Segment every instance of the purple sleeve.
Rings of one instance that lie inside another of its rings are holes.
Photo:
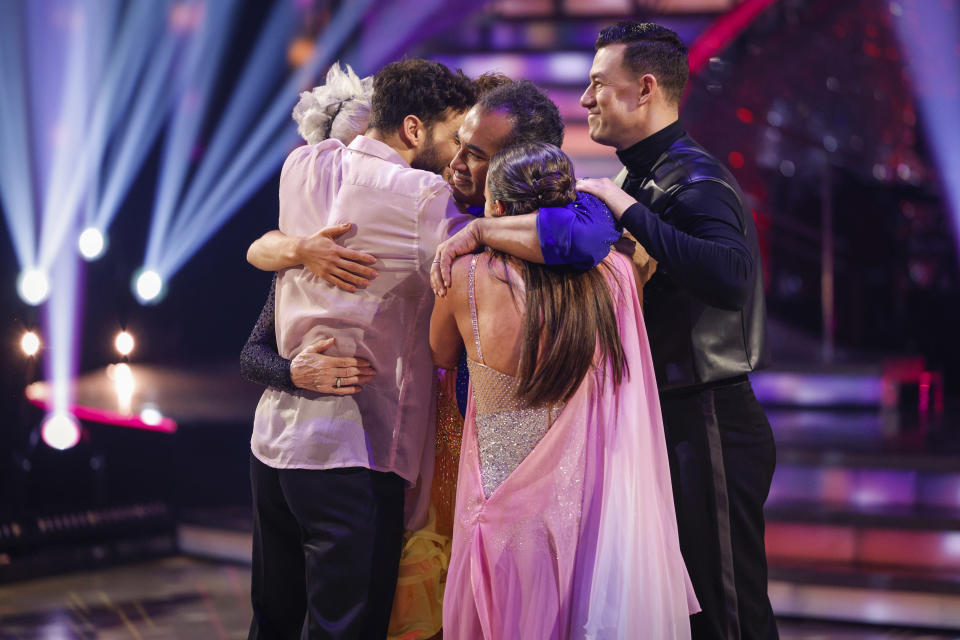
[[[603,202],[591,195],[579,192],[577,200],[566,207],[545,207],[540,209],[537,220],[537,228],[542,254],[547,265],[567,265],[582,269],[589,269],[600,263],[609,253],[611,245],[619,239],[621,234],[617,228],[615,219]]]
[[[276,276],[274,276],[266,302],[250,335],[240,354],[240,369],[242,377],[253,382],[266,386],[293,392],[298,390],[292,381],[290,373],[290,361],[279,355],[276,339],[275,322],[275,298]]]
[[[741,223],[738,213],[740,205],[734,193],[727,188],[714,182],[701,182],[685,187],[663,214],[668,223],[641,203],[634,204],[623,213],[620,222],[658,263],[658,270],[668,275],[678,284],[709,305],[728,310],[739,310],[745,303],[752,288],[755,264],[742,224],[753,224],[749,219]]]

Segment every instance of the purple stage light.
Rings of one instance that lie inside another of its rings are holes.
[[[908,79],[913,88],[916,101],[924,117],[928,143],[936,162],[941,178],[940,182],[952,223],[956,250],[960,257],[960,160],[960,51],[957,44],[960,40],[960,6],[955,2],[932,2],[925,0],[905,0],[890,4],[892,19],[907,63]]]
[[[41,436],[44,442],[52,448],[59,450],[65,450],[73,447],[79,442],[81,434],[80,427],[75,417],[68,413],[62,412],[56,412],[49,415],[42,424],[41,431]]]

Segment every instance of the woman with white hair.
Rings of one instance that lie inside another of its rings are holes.
[[[275,276],[267,299],[256,324],[241,353],[241,373],[247,380],[292,392],[303,390],[342,395],[352,395],[362,390],[362,385],[375,374],[368,361],[361,358],[327,356],[321,353],[333,345],[333,339],[320,340],[302,351],[291,361],[278,354],[275,325]],[[432,519],[426,528],[405,534],[400,573],[390,624],[390,639],[407,640],[432,636],[440,627],[445,572],[451,539],[435,532]],[[359,78],[349,66],[344,70],[336,63],[329,70],[324,84],[302,93],[292,114],[302,138],[311,145],[333,138],[346,145],[366,130],[369,122],[372,91],[372,77]],[[331,240],[348,229],[335,228],[323,231]]]

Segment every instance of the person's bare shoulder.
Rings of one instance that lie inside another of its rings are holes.
[[[475,254],[469,254],[457,257],[451,265],[451,285],[448,290],[447,295],[452,296],[456,299],[467,299],[469,284],[469,275],[472,261]]]

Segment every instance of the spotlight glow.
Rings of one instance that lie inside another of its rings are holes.
[[[130,415],[132,408],[132,397],[136,389],[136,381],[132,370],[128,364],[124,363],[107,366],[107,378],[112,381],[117,398],[117,407],[118,412],[124,415]]]
[[[153,301],[160,295],[163,289],[163,281],[160,275],[156,271],[150,270],[144,270],[136,279],[135,288],[135,292],[141,303],[145,303]]]
[[[134,350],[134,340],[131,334],[125,331],[121,331],[116,337],[115,342],[115,346],[120,355],[127,356]]]
[[[21,341],[21,348],[26,355],[32,357],[38,353],[40,346],[40,340],[37,334],[31,330],[23,334]]]
[[[79,424],[73,416],[67,413],[52,413],[44,422],[41,428],[41,437],[46,444],[54,449],[65,450],[74,446],[79,442],[81,433]]]
[[[92,227],[87,227],[80,235],[78,241],[78,247],[81,254],[86,260],[90,261],[94,260],[102,255],[105,245],[105,240],[103,234],[99,229]]]
[[[49,286],[49,281],[46,274],[42,271],[35,269],[28,269],[21,273],[18,283],[18,291],[21,298],[27,303],[35,306],[45,301],[49,295],[50,291]]]
[[[161,424],[163,420],[163,416],[161,412],[155,408],[147,407],[140,412],[140,420],[144,423],[151,426],[156,426]]]

